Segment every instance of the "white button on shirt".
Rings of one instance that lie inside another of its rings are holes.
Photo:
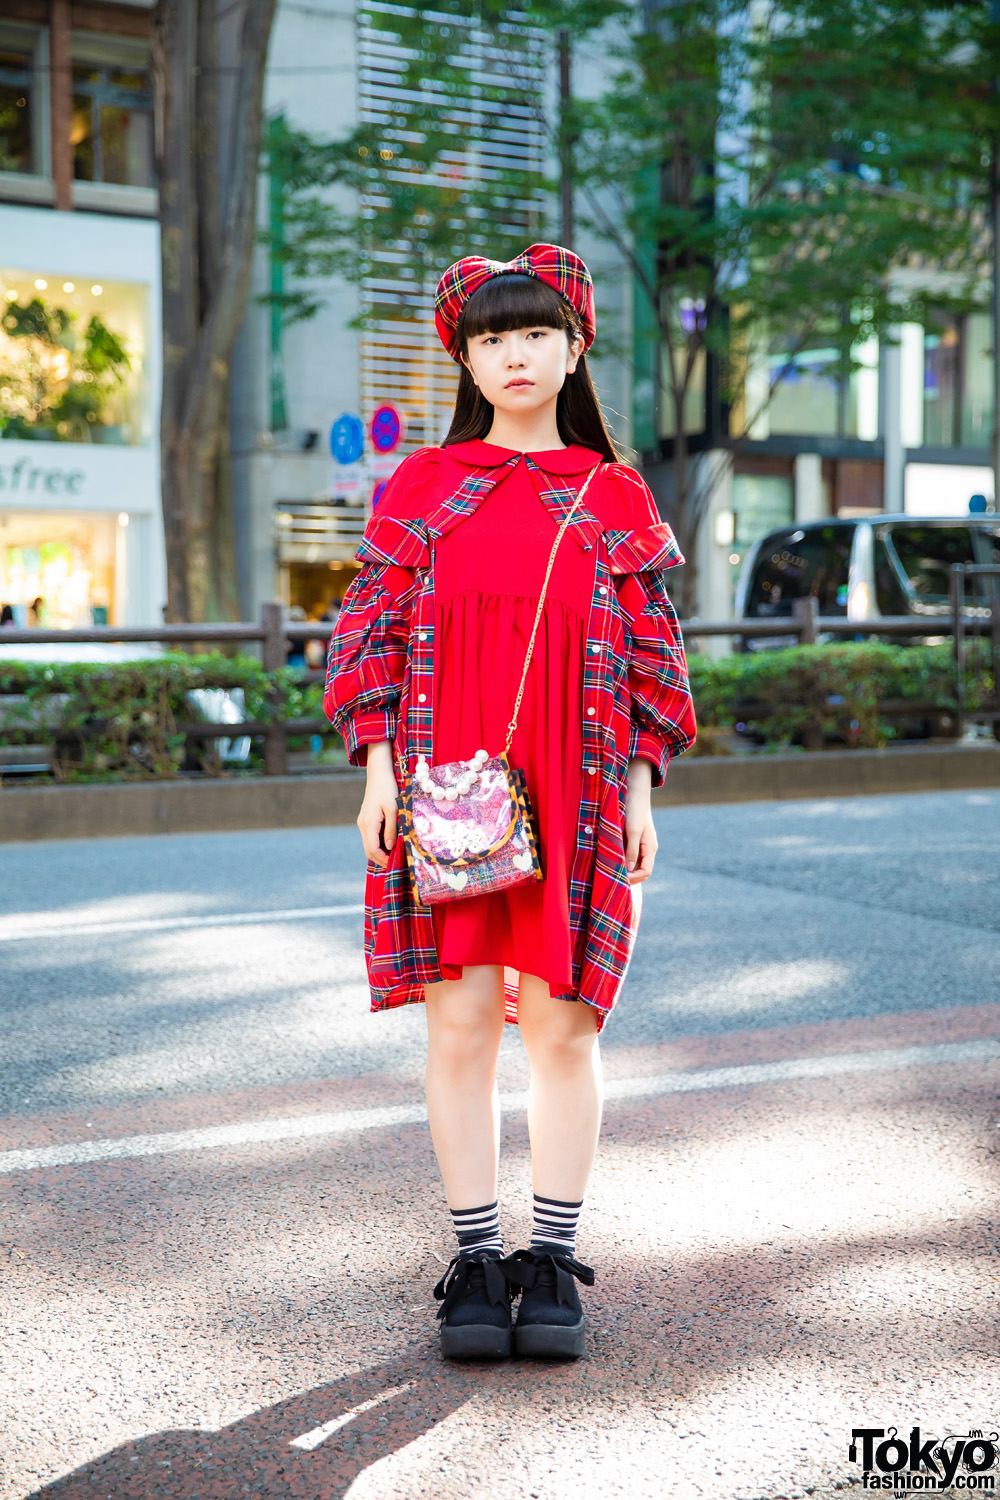
[[[422,704],[426,702],[426,694],[418,694],[418,702]]]

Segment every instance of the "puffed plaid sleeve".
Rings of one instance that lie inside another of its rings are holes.
[[[628,672],[631,706],[630,757],[649,760],[653,767],[653,785],[662,785],[670,758],[684,752],[694,740],[696,731],[694,708],[689,685],[685,652],[675,610],[666,591],[662,570],[657,568],[624,575],[618,582],[618,600],[631,629],[631,650]]]
[[[365,765],[368,744],[395,738],[400,698],[406,667],[411,614],[415,590],[414,571],[390,564],[376,563],[365,565],[347,590],[330,644],[324,706],[327,718],[344,737],[351,765]]]
[[[608,532],[610,561],[620,607],[629,631],[628,681],[631,701],[630,758],[646,759],[653,765],[653,785],[662,785],[670,758],[682,753],[695,741],[696,725],[685,652],[677,615],[667,593],[663,571],[684,561],[670,527],[661,520],[650,490],[635,470],[616,465],[610,477],[618,485],[621,520],[632,524]]]
[[[345,739],[351,765],[365,765],[368,744],[395,739],[403,685],[406,674],[410,632],[416,589],[416,569],[428,565],[426,530],[421,518],[435,498],[440,472],[440,448],[421,449],[407,456],[393,474],[367,526],[356,557],[363,565],[346,593],[330,644],[324,702],[325,715]]]

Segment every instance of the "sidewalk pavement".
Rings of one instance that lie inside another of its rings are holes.
[[[282,919],[278,908],[319,906],[314,879],[289,892],[280,851],[308,871],[316,847],[297,834],[107,841],[87,899],[79,892],[80,844],[10,856],[0,948],[7,989],[3,1046],[23,1085],[0,1119],[4,1418],[1,1500],[145,1500],[259,1496],[308,1500],[620,1500],[830,1496],[860,1480],[847,1450],[856,1426],[940,1435],[994,1427],[1000,1389],[996,1355],[996,1074],[1000,1050],[999,913],[993,894],[998,795],[972,803],[958,793],[868,817],[854,803],[659,814],[674,874],[649,891],[644,947],[605,1048],[607,1119],[578,1249],[594,1268],[588,1358],[577,1364],[448,1365],[438,1356],[430,1288],[452,1253],[419,1091],[419,1013],[368,1019],[357,979],[357,917]],[[522,1048],[513,1031],[503,1042],[500,1085],[506,1099],[501,1195],[508,1243],[523,1243],[531,1208]],[[274,920],[226,921],[241,860],[258,864],[257,907],[275,868]],[[316,990],[343,1036],[345,1065],[338,1069],[309,998]],[[876,845],[884,855],[876,876],[849,888],[859,849]],[[795,948],[812,921],[827,930],[832,952],[808,959]],[[880,992],[864,952],[874,923],[889,972]],[[202,886],[219,898],[194,917],[177,896]],[[934,861],[936,840],[948,838],[957,857]],[[56,917],[75,927],[71,939],[52,936]],[[692,964],[703,988],[681,993]],[[667,975],[663,954],[685,954]]]

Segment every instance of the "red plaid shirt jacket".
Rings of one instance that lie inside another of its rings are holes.
[[[695,722],[681,633],[663,581],[663,571],[684,561],[671,530],[660,518],[650,491],[635,469],[608,463],[594,479],[566,534],[588,551],[596,549],[595,577],[588,621],[582,728],[586,774],[568,902],[574,955],[573,989],[562,998],[582,1000],[598,1009],[600,1025],[618,997],[631,954],[637,915],[622,853],[628,757],[644,757],[653,765],[653,785],[661,785],[670,759],[686,750],[695,737]],[[368,743],[392,740],[398,775],[411,772],[420,754],[433,763],[434,603],[434,547],[436,540],[471,515],[520,456],[472,472],[439,448],[410,454],[390,480],[356,555],[363,566],[347,591],[330,645],[323,710],[345,739],[351,764],[365,764]],[[366,884],[365,948],[373,1011],[422,1001],[424,984],[440,980],[431,911],[418,905],[411,892],[402,839],[397,841],[385,870],[369,861]],[[559,523],[578,493],[570,477],[548,476],[526,455],[537,493]],[[428,466],[437,482],[427,485]]]

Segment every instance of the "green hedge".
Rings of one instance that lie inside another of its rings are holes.
[[[55,746],[55,772],[61,779],[148,779],[175,775],[185,763],[185,737],[177,731],[177,723],[197,718],[184,694],[198,688],[243,688],[247,719],[270,723],[275,715],[272,691],[285,694],[285,718],[322,718],[322,684],[297,685],[295,669],[285,668],[268,675],[255,658],[171,653],[159,657],[119,663],[47,663],[0,659],[0,745],[47,744]],[[216,774],[231,770],[217,761],[211,740],[189,742],[187,766]],[[262,741],[255,740],[243,771],[256,771],[262,763]],[[289,749],[309,743],[289,736]]]
[[[885,743],[899,734],[899,717],[879,711],[885,704],[913,704],[916,718],[928,707],[953,714],[956,706],[953,648],[950,643],[925,648],[866,642],[795,647],[727,656],[717,660],[693,654],[689,662],[692,686],[700,725],[713,730],[745,726],[770,747],[781,747],[810,738],[838,739],[851,746],[874,747]],[[985,643],[976,643],[971,652],[966,690],[969,707],[986,702],[993,690]]]
[[[294,668],[266,674],[254,658],[174,653],[139,661],[108,664],[0,661],[0,745],[45,743],[54,746],[56,775],[66,780],[171,777],[184,767],[219,774],[230,770],[216,760],[211,741],[192,741],[187,748],[176,724],[195,717],[184,693],[195,688],[243,688],[248,719],[269,723],[274,714],[273,691],[285,694],[284,716],[288,718],[322,718],[322,684],[298,685]],[[952,647],[904,647],[871,642],[783,649],[711,659],[693,654],[689,662],[700,727],[713,732],[745,726],[770,748],[835,739],[856,747],[881,745],[899,734],[900,719],[880,711],[887,702],[913,703],[917,718],[929,705],[945,713],[956,709]],[[969,705],[983,704],[993,691],[984,643],[978,643],[968,681]],[[262,744],[258,739],[240,771],[252,773],[261,767]],[[323,738],[332,759],[341,741],[332,732]],[[309,743],[291,736],[290,749]]]

